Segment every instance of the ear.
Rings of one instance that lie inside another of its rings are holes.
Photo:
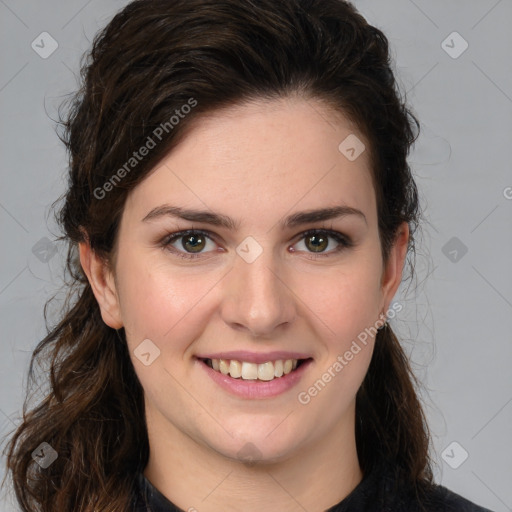
[[[390,250],[387,262],[384,268],[381,283],[383,302],[383,311],[386,312],[389,308],[392,299],[396,293],[401,282],[404,264],[407,253],[409,238],[409,227],[407,222],[403,222],[399,227],[393,244]]]
[[[92,250],[88,241],[79,243],[80,261],[83,269],[86,274],[96,299],[99,305],[103,321],[112,328],[117,329],[123,327],[120,311],[118,296],[113,275],[106,262]]]

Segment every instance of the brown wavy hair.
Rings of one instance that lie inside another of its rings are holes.
[[[111,264],[120,218],[127,195],[181,139],[203,114],[254,99],[278,99],[295,93],[306,99],[318,99],[355,122],[370,144],[371,170],[377,201],[379,232],[384,262],[402,221],[410,225],[409,254],[415,254],[414,237],[421,215],[417,189],[406,158],[419,132],[419,124],[400,92],[391,67],[388,40],[381,31],[367,22],[350,3],[340,0],[136,0],[125,6],[97,36],[81,64],[81,88],[71,98],[64,117],[59,110],[60,137],[69,153],[68,187],[57,215],[68,248],[66,265],[69,294],[59,318],[33,352],[28,377],[33,381],[35,364],[48,364],[49,390],[36,406],[27,411],[28,393],[23,408],[23,418],[8,444],[7,465],[17,500],[23,512],[93,512],[129,510],[137,474],[145,469],[150,452],[144,413],[144,395],[128,353],[124,329],[115,330],[106,325],[78,257],[77,244],[88,239],[93,250]],[[416,390],[418,383],[397,338],[389,326],[378,332],[372,360],[356,399],[356,443],[361,470],[366,473],[385,460],[396,470],[398,485],[411,485],[419,493],[433,483],[429,451],[430,435]],[[162,133],[154,148],[106,192],[105,184],[159,129]],[[43,442],[48,442],[59,455],[47,469],[41,469],[30,455]],[[172,115],[181,117],[178,123],[169,122]]]

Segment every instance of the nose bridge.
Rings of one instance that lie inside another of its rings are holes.
[[[223,312],[225,321],[233,326],[246,328],[255,336],[270,334],[279,326],[284,323],[291,322],[294,314],[293,295],[285,283],[283,272],[283,266],[269,244],[258,243],[253,239],[245,240],[237,249],[237,255],[233,269],[229,276],[229,291]]]

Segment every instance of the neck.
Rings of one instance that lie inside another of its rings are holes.
[[[343,421],[327,436],[314,443],[303,446],[287,459],[271,463],[255,463],[247,464],[225,457],[212,449],[198,443],[156,413],[147,414],[148,435],[150,442],[150,457],[144,473],[148,479],[164,496],[181,509],[202,512],[259,512],[263,510],[284,512],[302,510],[322,512],[340,502],[356,487],[363,477],[358,461],[355,438],[355,401]]]

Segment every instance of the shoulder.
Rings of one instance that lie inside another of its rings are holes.
[[[410,495],[404,499],[405,508],[403,510],[418,512],[424,511],[425,512],[494,512],[490,510],[470,501],[462,496],[441,485],[434,484],[425,493],[424,497],[420,500],[416,497],[414,498]]]
[[[148,479],[144,476],[142,472],[139,472],[134,482],[133,493],[130,512],[186,512],[176,506],[171,502],[154,487]]]

